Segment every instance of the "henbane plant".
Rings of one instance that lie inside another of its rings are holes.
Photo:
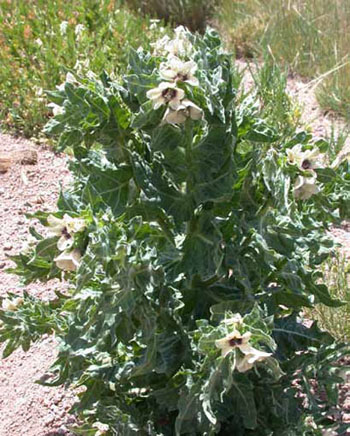
[[[262,120],[260,102],[254,90],[246,94],[240,90],[240,76],[230,55],[222,50],[219,36],[209,28],[202,38],[178,27],[173,39],[166,37],[156,42],[151,53],[141,49],[131,52],[128,71],[118,82],[107,75],[69,78],[63,86],[48,94],[59,109],[46,127],[46,132],[58,138],[58,149],[70,148],[73,155],[70,164],[75,183],[60,195],[55,213],[40,212],[33,215],[47,228],[48,238],[31,229],[38,243],[13,258],[17,265],[12,271],[20,275],[24,283],[66,277],[71,290],[46,303],[25,294],[18,303],[11,294],[2,302],[0,340],[6,342],[5,358],[18,346],[27,348],[44,333],[55,333],[59,341],[59,353],[47,385],[69,384],[82,388],[73,410],[84,422],[75,432],[86,435],[321,435],[323,429],[334,426],[331,409],[337,405],[337,360],[347,349],[315,324],[304,322],[301,309],[318,304],[337,307],[342,302],[332,299],[322,279],[321,264],[334,253],[334,244],[326,231],[330,224],[349,216],[349,166],[346,160],[332,169],[327,161],[328,143],[305,132],[281,133]]]

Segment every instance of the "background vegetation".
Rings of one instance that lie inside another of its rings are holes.
[[[170,1],[166,0],[125,0],[124,4],[128,6],[135,11],[139,11],[144,15],[156,16],[171,24],[180,25],[184,25],[192,31],[200,31],[202,34],[209,20],[210,21],[219,2],[218,0],[174,0]]]
[[[322,0],[222,0],[217,11],[219,25],[227,39],[229,46],[236,47],[239,54],[250,57],[259,56],[265,51],[269,52],[276,62],[287,65],[291,72],[295,72],[303,76],[316,79],[317,91],[317,96],[323,108],[337,111],[349,120],[350,116],[350,62],[349,54],[350,34],[348,30],[350,22],[350,3],[345,0],[336,0],[332,1]]]
[[[0,7],[0,119],[3,127],[19,134],[29,137],[38,137],[51,112],[47,107],[46,90],[51,90],[63,81],[68,69],[89,70],[100,72],[104,69],[112,73],[118,72],[121,67],[126,67],[128,47],[138,47],[141,43],[147,47],[149,36],[158,30],[149,28],[153,25],[147,17],[142,19],[124,8],[119,8],[119,3],[113,0],[75,0],[68,2],[61,0],[39,1],[1,1]]]
[[[161,22],[154,22],[154,17],[170,24],[184,24],[192,30],[203,31],[208,22],[218,28],[226,41],[228,47],[243,56],[262,58],[264,53],[268,53],[276,63],[285,66],[288,70],[314,80],[318,100],[325,110],[336,110],[349,121],[350,115],[350,67],[348,49],[349,45],[350,3],[345,0],[335,0],[331,2],[324,0],[152,0],[76,0],[65,2],[61,0],[43,1],[21,1],[1,0],[0,5],[0,116],[2,128],[29,137],[38,137],[51,112],[47,107],[47,101],[44,90],[52,89],[62,81],[67,69],[88,67],[99,74],[102,69],[117,73],[126,63],[128,46],[137,47],[142,43],[147,46],[150,36],[164,27]]]

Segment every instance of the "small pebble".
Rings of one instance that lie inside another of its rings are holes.
[[[54,416],[50,415],[44,420],[44,422],[46,425],[51,424],[54,420],[55,419]]]

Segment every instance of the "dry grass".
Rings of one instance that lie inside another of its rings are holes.
[[[218,0],[127,0],[126,4],[133,9],[140,10],[145,15],[156,16],[168,23],[175,25],[184,25],[192,31],[196,31],[203,32],[211,16],[214,9],[214,6],[218,4]]]
[[[350,2],[345,0],[222,0],[217,12],[220,29],[227,35],[228,44],[232,47],[236,47],[239,54],[246,56],[260,55],[267,50],[276,61],[287,65],[294,71],[306,77],[320,77],[317,90],[317,95],[320,103],[326,109],[334,109],[350,120],[350,57],[349,53],[350,39]]]

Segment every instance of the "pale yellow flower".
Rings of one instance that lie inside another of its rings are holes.
[[[189,117],[194,120],[198,120],[202,118],[203,116],[203,112],[201,108],[200,108],[191,101],[187,99],[184,99],[181,104],[185,109],[186,110]]]
[[[321,168],[324,166],[323,163],[324,155],[320,153],[317,147],[311,150],[302,151],[302,144],[298,144],[291,148],[287,150],[287,155],[289,163],[297,165],[301,171],[312,170],[317,168]]]
[[[165,35],[154,43],[150,44],[154,49],[153,54],[157,56],[185,56],[190,55],[193,48],[191,43],[188,38],[189,33],[183,26],[179,26],[174,30],[175,36],[172,40],[169,36]]]
[[[150,90],[146,93],[147,97],[152,101],[154,109],[157,109],[163,105],[168,104],[171,109],[176,110],[180,106],[181,102],[185,95],[184,91],[181,89],[176,87],[176,83],[161,82],[158,87]]]
[[[164,50],[171,55],[176,56],[184,56],[189,55],[193,47],[188,38],[186,29],[182,26],[178,26],[175,30],[175,38],[171,40],[164,45]]]
[[[16,311],[20,305],[22,305],[24,301],[23,298],[19,297],[17,297],[13,299],[12,300],[7,298],[2,301],[2,309],[6,311]]]
[[[66,250],[72,246],[74,241],[73,239],[73,235],[78,232],[82,231],[86,226],[86,224],[84,220],[80,218],[74,218],[65,213],[62,219],[58,218],[53,215],[50,215],[46,218],[49,225],[49,236],[58,236],[60,237],[57,243],[57,246],[60,251]]]
[[[86,224],[84,219],[80,218],[73,218],[66,214],[65,214],[63,218],[65,222],[67,230],[70,234],[73,234],[81,231],[85,229],[86,228]]]
[[[221,349],[221,353],[224,358],[229,352],[235,349],[238,349],[242,351],[248,347],[250,347],[249,342],[251,336],[251,332],[247,332],[242,335],[239,331],[235,330],[223,338],[214,342],[217,348]]]
[[[243,358],[237,358],[236,362],[236,366],[235,368],[240,372],[245,372],[249,370],[253,367],[255,363],[260,362],[271,356],[273,354],[258,350],[253,347],[249,345],[244,350],[240,350],[243,352],[244,356]]]
[[[58,268],[62,269],[64,271],[74,271],[78,268],[80,263],[81,255],[78,249],[73,249],[75,250],[69,251],[67,250],[62,252],[59,256],[54,259]]]
[[[188,99],[184,99],[176,110],[171,110],[173,109],[168,108],[164,115],[163,122],[171,124],[180,124],[186,121],[187,118],[189,117],[194,120],[200,120],[203,116],[203,111],[196,105]]]
[[[168,108],[165,113],[163,119],[163,123],[176,124],[180,124],[185,122],[187,118],[187,117],[186,113],[184,109],[174,110]]]
[[[294,196],[296,199],[305,200],[309,199],[311,196],[320,192],[320,190],[316,183],[316,176],[310,177],[298,176],[295,182],[293,192]]]
[[[93,427],[97,429],[97,430],[94,436],[100,436],[104,435],[108,432],[109,428],[109,426],[108,424],[104,424],[100,422],[96,421],[92,426]]]
[[[169,43],[170,39],[171,38],[167,35],[164,36],[156,41],[155,43],[151,43],[151,45],[154,49],[154,55],[162,55],[164,54],[166,45]]]
[[[174,30],[174,32],[177,38],[183,39],[187,39],[187,36],[188,32],[184,26],[182,25],[178,25]]]
[[[197,78],[194,75],[197,69],[197,65],[193,60],[185,62],[176,57],[171,57],[168,61],[161,64],[159,73],[163,80],[178,81],[185,82],[193,86],[198,86],[199,82]]]
[[[221,351],[222,356],[225,357],[229,353],[234,350],[239,350],[239,353],[236,353],[236,358],[235,369],[240,372],[245,372],[249,370],[253,367],[256,362],[259,362],[271,356],[271,353],[269,353],[255,349],[249,342],[251,336],[251,332],[247,332],[242,335],[236,330],[235,330],[229,334],[225,337],[219,340],[215,341],[215,344]],[[238,316],[236,319],[238,320]]]
[[[52,112],[54,116],[64,113],[64,109],[63,107],[58,105],[54,103],[50,103],[49,102],[48,107],[52,109]]]

